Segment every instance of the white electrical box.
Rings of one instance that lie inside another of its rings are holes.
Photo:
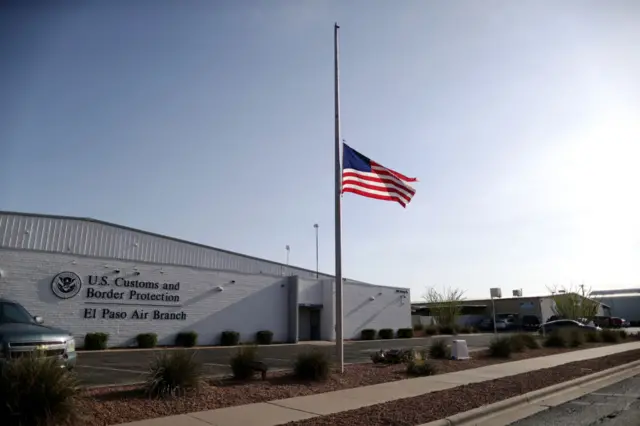
[[[453,360],[465,360],[470,358],[467,344],[465,340],[453,340],[451,347],[451,354]]]

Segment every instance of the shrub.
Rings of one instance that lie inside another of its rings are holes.
[[[596,343],[601,341],[601,337],[599,333],[595,331],[590,331],[586,333],[585,334],[585,340],[590,343]]]
[[[413,338],[414,336],[413,329],[411,328],[402,328],[397,330],[397,337],[400,338],[404,339],[405,338]]]
[[[394,333],[393,329],[381,329],[380,331],[379,329],[378,335],[380,339],[391,339],[394,337]]]
[[[467,334],[471,333],[471,328],[467,326],[462,326],[461,328],[460,326],[459,332],[463,334]]]
[[[224,331],[221,333],[220,344],[223,346],[236,346],[238,345],[240,340],[240,336],[238,332],[232,331]]]
[[[521,334],[517,334],[510,337],[509,336],[510,341],[511,349],[514,352],[523,352],[526,348],[527,347],[525,343],[524,339]]]
[[[100,332],[94,333],[86,333],[84,341],[84,350],[103,350],[107,348],[107,343],[109,338],[109,334]]]
[[[254,371],[253,366],[256,361],[257,350],[255,346],[243,346],[238,349],[235,355],[232,356],[230,360],[230,365],[232,372],[234,378],[240,380],[250,379]]]
[[[438,331],[437,327],[436,327],[432,325],[425,327],[424,331],[426,335],[431,336],[435,335]]]
[[[261,330],[256,333],[256,342],[261,345],[270,345],[273,341],[273,332],[268,330]]]
[[[436,374],[437,370],[435,365],[423,359],[413,359],[407,363],[406,368],[406,373],[411,376],[428,376]]]
[[[81,390],[79,383],[75,375],[60,367],[57,359],[32,356],[9,360],[3,367],[0,377],[0,417],[3,425],[11,426],[26,425],[53,425],[73,424],[79,419],[82,405],[79,401]]]
[[[143,348],[152,348],[156,346],[158,341],[157,334],[153,333],[143,333],[136,335],[136,339],[138,347]]]
[[[361,331],[361,339],[364,340],[374,340],[376,336],[377,332],[376,330],[372,329],[365,329]]]
[[[625,330],[618,330],[619,335],[621,340],[626,340],[629,336],[628,332]]]
[[[171,351],[161,352],[159,356],[154,359],[150,365],[147,379],[145,383],[145,389],[148,395],[156,397],[161,397],[181,395],[190,390],[197,390],[201,383],[201,364],[195,360],[195,352],[190,352],[183,350],[175,350]]]
[[[547,347],[565,348],[567,345],[567,341],[566,336],[562,333],[558,331],[553,331],[547,335],[544,341],[544,346]]]
[[[451,357],[451,353],[449,347],[448,347],[445,339],[438,339],[433,341],[433,342],[429,348],[429,352],[428,353],[430,358],[435,359],[448,359]]]
[[[439,327],[439,332],[440,334],[449,335],[455,335],[456,333],[456,327],[449,325],[443,325]]]
[[[424,330],[424,325],[420,323],[413,325],[413,330],[416,331],[420,331]]]
[[[601,332],[601,337],[603,341],[603,342],[610,343],[618,343],[620,340],[620,334],[616,331],[608,329],[606,329]]]
[[[540,345],[538,341],[535,337],[534,335],[526,333],[521,333],[517,335],[519,339],[521,339],[527,349],[539,349]]]
[[[578,330],[572,330],[569,336],[569,346],[574,348],[579,347],[583,345],[585,340],[584,334],[582,331]]]
[[[513,348],[513,343],[518,341],[521,346],[524,350],[524,345],[521,339],[513,339],[509,337],[504,336],[502,337],[497,337],[492,339],[489,346],[489,356],[497,358],[510,358]]]
[[[330,373],[331,364],[328,357],[325,353],[318,351],[312,351],[310,352],[302,353],[298,355],[294,365],[294,375],[299,379],[317,381],[325,380],[329,377]]]
[[[187,332],[182,332],[177,334],[175,342],[176,346],[188,347],[192,347],[196,346],[198,337],[197,333],[193,331],[189,331]]]

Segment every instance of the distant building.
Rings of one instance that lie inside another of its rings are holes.
[[[640,289],[620,289],[616,290],[608,290],[594,291],[590,294],[601,302],[611,307],[611,316],[623,318],[635,324],[632,325],[636,326],[640,325]]]
[[[521,319],[526,316],[535,316],[541,322],[546,322],[551,317],[557,314],[554,300],[552,295],[547,296],[529,297],[514,297],[494,299],[496,314],[501,316],[509,314],[517,318]],[[493,313],[492,303],[492,299],[482,299],[478,300],[466,300],[462,301],[461,314],[458,320],[458,325],[463,326],[472,326],[476,325],[483,319],[492,317]],[[434,304],[424,303],[412,303],[412,320],[413,324],[421,323],[425,325],[431,324],[433,321],[430,308]],[[597,298],[600,304],[597,316],[611,316],[610,310],[606,303]]]

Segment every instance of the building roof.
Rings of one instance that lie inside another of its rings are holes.
[[[278,275],[298,275],[308,278],[315,278],[315,271],[205,245],[91,218],[5,211],[0,211],[0,248],[36,250],[99,257],[111,257],[116,259],[197,267],[209,269],[236,270],[242,272]],[[242,260],[253,261],[249,271],[243,271],[239,264]],[[330,274],[319,273],[320,278],[334,278]],[[129,253],[123,253],[125,245],[130,248]]]

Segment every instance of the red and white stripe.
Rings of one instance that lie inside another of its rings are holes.
[[[371,162],[371,166],[372,172],[362,172],[355,169],[347,168],[343,170],[342,189],[342,193],[349,192],[366,197],[381,200],[397,202],[404,207],[409,203],[415,194],[415,189],[407,182],[416,182],[417,178],[410,178],[374,162]]]

